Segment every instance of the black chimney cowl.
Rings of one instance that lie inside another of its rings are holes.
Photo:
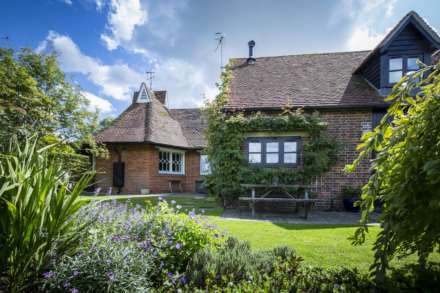
[[[250,64],[255,64],[256,60],[253,56],[253,49],[255,45],[255,41],[253,40],[252,40],[248,42],[249,52],[249,56],[247,60],[247,63]]]

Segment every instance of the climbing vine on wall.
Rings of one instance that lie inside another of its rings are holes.
[[[209,191],[226,199],[233,199],[239,196],[242,191],[240,184],[245,183],[271,183],[276,181],[281,184],[308,183],[315,177],[329,170],[332,165],[336,160],[337,145],[335,140],[327,135],[326,125],[320,118],[318,113],[306,114],[301,110],[293,111],[287,108],[279,114],[273,115],[265,115],[261,113],[247,114],[239,112],[233,113],[225,112],[224,107],[228,100],[231,77],[230,64],[222,75],[222,82],[219,86],[220,93],[215,100],[207,104],[204,111],[208,119],[207,137],[208,141],[207,153],[212,167],[212,173],[207,179]],[[247,163],[243,149],[243,144],[247,133],[254,132],[293,132],[300,131],[307,134],[307,138],[303,140],[302,159],[301,167],[294,168],[264,168],[252,166]]]

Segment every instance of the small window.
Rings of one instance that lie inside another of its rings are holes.
[[[261,143],[259,142],[250,142],[249,145],[249,159],[248,157],[249,163],[261,163],[262,161],[262,152]]]
[[[297,162],[297,142],[284,142],[284,163],[287,164],[296,164]]]
[[[421,68],[417,62],[422,59],[418,57],[412,56],[414,57],[407,57],[389,58],[389,71],[388,80],[389,84],[393,84],[399,82],[401,78],[405,75],[411,75]]]
[[[299,138],[283,137],[271,138],[263,137],[261,138],[253,138],[247,142],[248,160],[249,164],[254,164],[272,166],[293,166],[298,164],[298,144]]]
[[[211,174],[211,169],[209,161],[207,155],[201,155],[200,158],[200,174],[203,175],[207,175]]]
[[[269,164],[275,164],[279,163],[279,143],[277,142],[270,142],[266,143],[266,163]]]
[[[389,61],[389,83],[395,83],[399,82],[403,75],[403,59],[401,58],[390,58]]]
[[[177,152],[160,150],[159,153],[159,173],[164,174],[184,174],[184,153],[182,152]]]

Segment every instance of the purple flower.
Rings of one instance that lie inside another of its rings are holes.
[[[73,288],[69,291],[72,293],[77,293],[80,291],[76,288]]]
[[[44,271],[43,276],[45,279],[49,279],[53,277],[54,277],[55,273],[51,271],[47,271],[49,272],[45,272]]]
[[[70,287],[70,283],[68,281],[64,281],[63,286],[65,289],[69,288]]]
[[[176,243],[175,247],[177,250],[181,249],[182,245],[180,243]]]
[[[192,218],[196,217],[195,216],[195,212],[193,211],[191,211],[187,214]]]
[[[183,275],[180,279],[181,284],[186,284],[187,282],[187,278],[184,276]]]
[[[168,278],[172,278],[173,277],[173,273],[172,272],[168,272],[167,274]]]
[[[108,274],[107,272],[107,276],[110,281],[114,281],[115,280],[115,276],[113,272],[109,272]]]
[[[77,276],[81,273],[80,272],[76,270],[73,272],[73,276]]]
[[[214,238],[219,238],[219,234],[217,233],[215,233],[214,236]]]
[[[164,262],[162,260],[160,263],[160,268],[161,270],[164,266]]]
[[[151,244],[150,245],[150,241],[146,240],[148,241],[144,241],[138,244],[138,247],[146,251],[147,250],[149,249]]]

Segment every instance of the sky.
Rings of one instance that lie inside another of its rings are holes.
[[[0,46],[18,49],[26,46],[43,53],[56,52],[60,65],[69,81],[79,87],[84,96],[89,100],[91,110],[99,109],[101,117],[115,117],[130,105],[133,91],[138,90],[141,82],[149,80],[146,72],[154,71],[153,90],[168,90],[168,108],[188,108],[201,106],[205,100],[216,96],[220,73],[220,51],[217,47],[216,32],[224,34],[223,49],[223,65],[232,57],[246,57],[248,53],[247,42],[253,39],[256,43],[254,50],[255,57],[293,54],[366,50],[372,49],[395,24],[410,10],[414,10],[427,20],[430,25],[440,31],[440,1],[436,0],[303,0],[248,0],[37,0],[1,0],[0,5]]]

